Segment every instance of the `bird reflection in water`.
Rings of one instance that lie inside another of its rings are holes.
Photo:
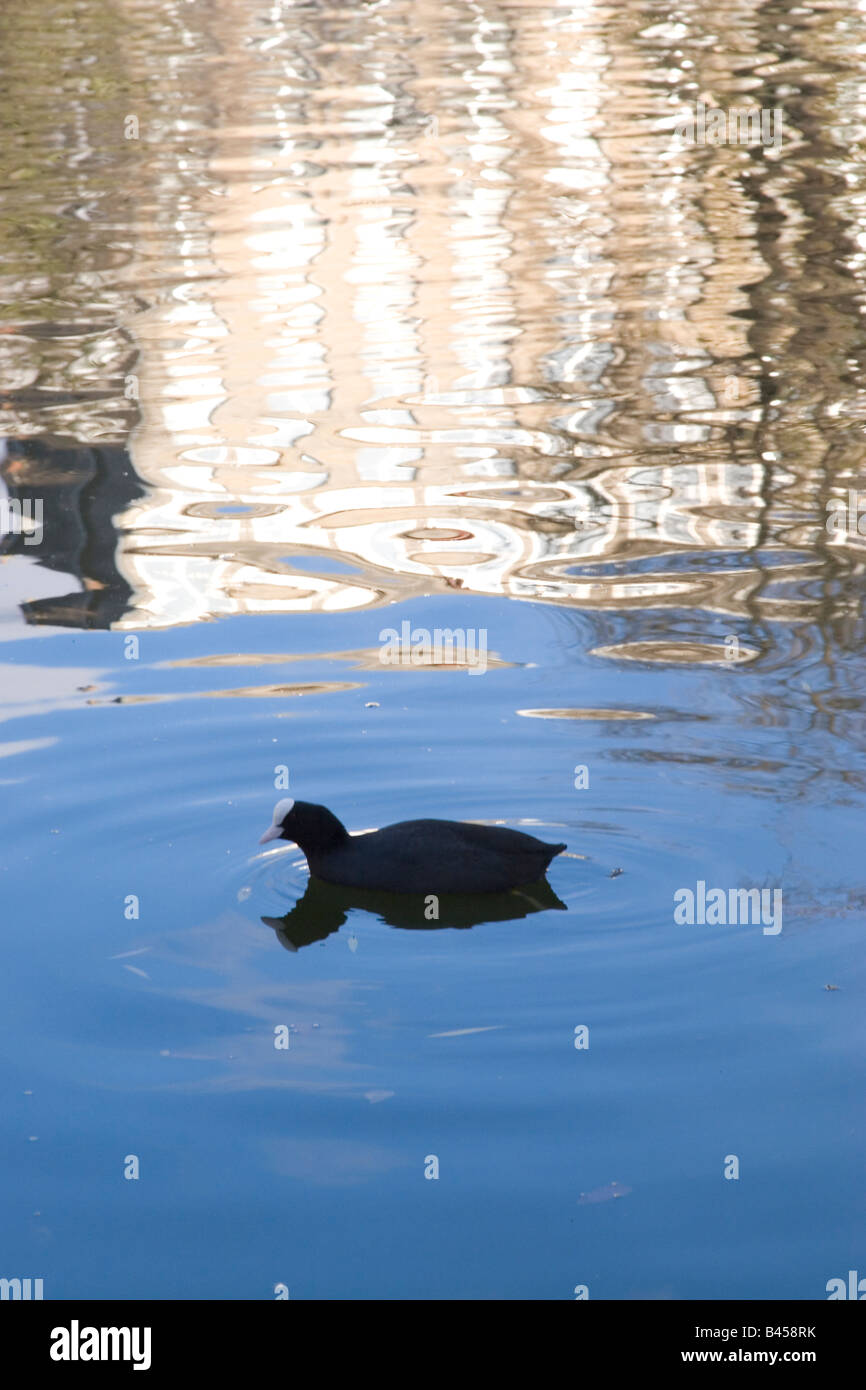
[[[333,885],[313,877],[296,905],[283,917],[262,917],[262,921],[274,930],[281,945],[291,953],[338,932],[352,910],[368,912],[392,927],[427,930],[450,928],[465,929],[488,922],[518,920],[546,910],[568,910],[545,879],[509,892],[459,895],[440,895],[437,900],[438,916],[432,919],[427,916],[430,900],[422,894],[391,893]]]

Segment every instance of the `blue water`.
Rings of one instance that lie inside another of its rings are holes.
[[[864,560],[866,553],[862,94],[866,15],[848,4],[737,7],[726,26],[697,6],[531,3],[217,4],[33,0],[0,16],[0,925],[0,1279],[42,1278],[45,1299],[574,1299],[826,1299],[828,1280],[866,1271],[864,1171]],[[329,894],[310,880],[298,849],[258,843],[285,795],[327,804],[353,832],[421,816],[505,824],[566,845],[542,886],[419,921],[419,906]],[[697,103],[783,114],[778,142],[703,141],[674,130]],[[781,895],[781,919],[678,922],[677,904],[712,892]],[[385,629],[472,634],[463,666],[418,644],[422,664],[387,664]]]
[[[24,666],[37,667],[45,704],[6,723],[2,1012],[7,1038],[3,1119],[6,1266],[45,1276],[47,1297],[268,1299],[282,1282],[294,1298],[569,1298],[584,1283],[593,1298],[821,1298],[826,1280],[857,1265],[862,1204],[863,1048],[859,792],[843,791],[830,737],[813,736],[810,769],[792,746],[808,701],[741,666],[663,668],[593,655],[592,624],[548,606],[457,596],[387,609],[387,625],[483,627],[502,664],[480,675],[387,668],[339,654],[376,650],[381,614],[233,619],[142,635],[139,660],[124,660],[121,633],[53,634],[3,645],[12,685]],[[288,913],[307,883],[298,850],[258,851],[283,763],[294,795],[327,803],[355,831],[413,815],[499,820],[569,844],[548,875],[566,908],[460,930],[400,930],[361,910],[327,939],[288,953],[262,919]],[[783,887],[784,927],[675,925],[673,892],[697,883]],[[216,698],[217,692],[269,684],[347,684],[327,693]],[[517,709],[587,709],[650,713],[651,720],[528,718]],[[237,664],[178,666],[229,653]],[[124,1179],[126,1156],[138,1156],[140,1178]],[[273,1046],[278,1026],[291,1028],[288,1050]],[[739,1179],[724,1178],[727,1155],[739,1158]],[[296,657],[286,665],[259,663],[262,653]],[[586,766],[590,786],[574,789],[575,766]],[[123,912],[129,894],[141,900],[137,920]],[[424,1178],[429,1155],[439,1158],[439,1179]],[[589,1028],[589,1047],[574,1048],[577,1026]]]

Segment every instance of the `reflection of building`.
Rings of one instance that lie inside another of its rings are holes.
[[[267,48],[236,39],[237,13],[218,8],[209,24],[218,46],[231,26],[233,60],[204,166],[198,165],[179,206],[191,277],[135,320],[142,414],[131,451],[149,492],[125,514],[119,565],[140,598],[128,625],[185,622],[211,613],[353,609],[447,586],[587,606],[736,605],[744,575],[668,573],[671,552],[744,550],[758,543],[763,468],[706,448],[717,420],[749,419],[755,395],[745,378],[734,402],[717,400],[724,378],[709,349],[720,344],[727,359],[749,356],[744,322],[702,299],[715,274],[713,239],[703,228],[698,180],[684,180],[671,135],[651,125],[669,114],[665,101],[611,117],[623,69],[633,81],[634,52],[625,29],[599,47],[593,11],[509,11],[508,23],[461,9],[453,38],[462,56],[458,68],[443,66],[442,44],[405,46],[413,25],[438,18],[424,3],[375,29],[358,16],[351,45],[334,44],[328,18],[311,16],[302,34],[290,15],[272,15]],[[632,149],[623,135],[640,116],[644,158],[655,157],[658,198],[636,218]],[[707,272],[683,278],[685,228]],[[739,260],[723,284],[733,308],[742,306]],[[604,572],[608,561],[640,565],[635,574]],[[650,265],[642,251],[648,230],[656,239]]]
[[[628,9],[403,3],[372,11],[243,7],[217,0],[209,7],[169,7],[160,45],[130,43],[123,56],[128,89],[143,92],[140,139],[121,167],[138,169],[143,197],[129,262],[111,271],[130,309],[109,355],[115,379],[136,344],[132,461],[144,487],[118,495],[113,465],[74,503],[64,544],[100,597],[67,601],[68,622],[93,612],[118,626],[165,625],[222,613],[354,610],[450,587],[610,611],[680,607],[789,618],[809,614],[809,599],[779,598],[797,563],[763,572],[766,551],[810,547],[825,515],[812,474],[783,476],[777,453],[762,446],[768,384],[753,342],[755,289],[768,278],[768,242],[758,234],[750,151],[685,149],[672,133],[680,99],[694,81],[738,81],[696,14],[636,33]],[[99,526],[118,525],[117,569],[76,537],[77,516],[102,506]],[[9,336],[0,351],[28,391],[40,372]],[[76,380],[105,366],[85,332],[67,371]],[[789,235],[799,235],[801,211],[793,201],[784,212]],[[120,417],[105,407],[88,438]],[[744,39],[745,51],[762,51],[757,26]],[[801,528],[792,542],[781,495]]]

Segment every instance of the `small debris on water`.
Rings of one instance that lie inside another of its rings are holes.
[[[632,1188],[614,1181],[606,1185],[595,1189],[589,1192],[580,1194],[579,1204],[584,1205],[603,1203],[623,1197],[631,1193]]]

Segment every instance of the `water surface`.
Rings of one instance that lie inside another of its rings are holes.
[[[40,0],[1,23],[8,60],[0,82],[0,403],[3,407],[0,674],[3,805],[4,1277],[43,1277],[46,1297],[264,1299],[285,1284],[292,1299],[574,1298],[816,1298],[863,1259],[863,656],[864,440],[862,16],[847,6],[682,6],[400,1],[362,5]],[[548,876],[565,911],[542,900],[428,931],[365,904],[310,902],[297,929],[309,878],[297,850],[258,851],[286,767],[292,795],[327,804],[355,831],[418,815],[505,823],[569,845]],[[782,890],[783,927],[677,924],[674,894],[698,886]],[[697,104],[782,110],[779,146],[688,144],[673,128]],[[437,628],[484,639],[484,672],[433,649]],[[423,661],[385,664],[382,633],[430,632]],[[24,535],[9,502],[42,523]]]

